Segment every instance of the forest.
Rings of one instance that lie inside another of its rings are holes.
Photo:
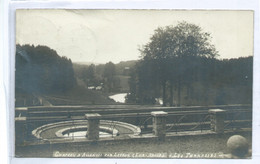
[[[131,71],[131,77],[129,81],[130,89],[130,93],[127,97],[127,102],[146,104],[154,104],[158,98],[162,98],[163,106],[201,105],[210,105],[235,104],[252,103],[253,56],[234,59],[216,59],[219,55],[215,47],[211,42],[211,37],[209,33],[203,31],[199,26],[185,22],[181,22],[176,26],[172,26],[160,27],[156,29],[149,42],[143,46],[140,50],[142,57],[140,61],[136,64],[135,69]]]
[[[40,45],[36,46],[32,45],[21,45],[17,44],[16,47],[15,77],[15,92],[16,104],[17,106],[26,105],[35,105],[35,101],[38,101],[39,97],[43,95],[58,94],[62,94],[66,91],[76,86],[76,82],[72,65],[72,61],[66,57],[60,57],[55,50],[49,48],[49,47]]]
[[[215,105],[238,104],[252,104],[252,88],[253,80],[252,76],[253,70],[253,56],[249,57],[242,57],[235,59],[227,59],[221,60],[202,57],[198,57],[194,59],[188,64],[184,64],[187,68],[178,73],[177,71],[171,74],[163,73],[158,73],[155,67],[155,64],[150,61],[151,63],[142,60],[136,63],[136,67],[131,70],[131,78],[129,79],[130,91],[126,99],[128,103],[147,104],[156,104],[158,99],[161,98],[164,106],[170,106]],[[167,62],[164,66],[173,71],[175,65],[169,61],[164,61]],[[161,80],[165,77],[165,81]],[[175,63],[176,65],[181,63]]]
[[[126,104],[159,104],[160,99],[163,106],[177,106],[208,105],[241,104],[252,104],[253,68],[253,57],[248,54],[243,54],[243,56],[249,56],[232,59],[218,59],[219,54],[215,47],[211,42],[211,37],[209,33],[203,31],[199,26],[185,22],[181,22],[175,26],[158,27],[154,32],[149,41],[139,49],[141,56],[139,60],[125,61],[116,64],[110,61],[105,64],[87,64],[72,63],[71,59],[59,56],[56,51],[46,46],[20,45],[16,45],[16,62],[15,83],[16,99],[26,96],[39,95],[55,95],[59,97],[64,96],[70,100],[66,103],[78,104],[101,103],[112,103],[108,96],[112,94],[123,93],[127,93],[126,100]]]
[[[15,68],[16,66],[15,79],[16,89],[26,92],[38,94],[57,93],[61,93],[71,88],[76,85],[76,83],[74,75],[74,71],[72,65],[72,61],[66,57],[60,57],[55,50],[53,50],[46,46],[22,45],[24,46],[18,45],[16,47],[16,63]]]

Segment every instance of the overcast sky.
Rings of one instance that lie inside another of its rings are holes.
[[[212,44],[214,44],[221,58],[234,58],[253,55],[253,11],[207,11],[155,10],[16,10],[16,44],[23,44],[45,45],[57,51],[60,56],[65,56],[69,58],[74,62],[84,62],[105,63],[111,61],[115,63],[122,61],[139,59],[140,54],[137,48],[147,43],[157,27],[162,27],[170,25],[177,25],[178,22],[183,21],[195,24],[202,27],[203,31],[211,34],[212,38]]]

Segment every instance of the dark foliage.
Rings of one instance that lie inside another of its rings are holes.
[[[241,103],[251,103],[252,99],[252,71],[253,57],[225,60],[217,60],[218,53],[210,42],[210,34],[203,32],[201,28],[193,24],[189,24],[185,22],[181,22],[175,27],[170,26],[156,29],[154,34],[149,41],[140,51],[142,55],[142,59],[136,64],[136,68],[132,72],[129,82],[130,86],[130,93],[127,98],[127,102],[145,104],[154,103],[156,98],[162,98],[164,106],[197,105],[222,104]]]
[[[133,60],[131,61],[123,61],[117,64],[110,62],[103,64],[96,65],[92,64],[86,65],[78,64],[74,63],[73,66],[75,72],[75,76],[77,79],[79,85],[85,87],[96,87],[100,86],[102,87],[101,91],[106,94],[107,93],[129,92],[128,78],[130,77],[130,72],[133,68],[137,62],[137,60]]]
[[[75,86],[76,82],[75,80],[74,73],[71,60],[65,57],[60,57],[57,52],[53,50],[46,46],[23,45],[16,45],[16,62],[15,83],[16,91],[18,91],[29,94],[39,94],[60,93],[64,92]]]
[[[148,104],[152,104],[155,102],[155,98],[162,98],[165,96],[165,104],[170,106],[189,105],[207,105],[242,104],[252,104],[253,62],[253,56],[236,59],[222,60],[207,58],[202,58],[200,57],[188,64],[189,68],[188,72],[184,71],[178,72],[174,63],[171,64],[171,61],[168,61],[169,65],[165,67],[172,73],[164,75],[157,73],[158,70],[152,61],[149,62],[141,60],[136,64],[136,68],[131,73],[131,77],[129,81],[130,89],[130,93],[127,98],[128,103]],[[165,85],[165,92],[162,85],[161,76],[165,76],[173,81],[167,81]],[[182,77],[180,80],[181,87],[180,91],[178,90],[179,84],[178,76],[182,73]],[[181,95],[179,100],[178,94]],[[164,91],[165,95],[163,95]]]

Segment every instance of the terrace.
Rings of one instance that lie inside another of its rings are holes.
[[[104,152],[110,151],[111,152],[128,152],[122,146],[123,145],[129,148],[128,153],[137,151],[146,152],[157,152],[158,145],[164,145],[160,151],[165,152],[167,147],[174,153],[175,151],[185,152],[185,145],[176,147],[174,151],[169,146],[176,145],[175,141],[188,142],[193,148],[188,151],[203,152],[208,149],[204,146],[215,147],[211,151],[212,153],[225,152],[225,144],[228,137],[234,134],[242,134],[251,142],[252,112],[251,105],[206,106],[208,107],[180,107],[176,108],[172,107],[142,106],[133,105],[93,106],[88,106],[38,107],[16,108],[16,132],[16,136],[17,154],[21,153],[26,156],[26,149],[39,147],[36,152],[45,151],[47,146],[51,154],[45,152],[44,156],[48,157],[53,156],[55,152],[65,150],[72,150],[76,152],[86,151],[91,152],[95,151]],[[201,143],[203,139],[206,144],[196,148],[197,143],[196,138]],[[108,145],[115,148],[115,150],[106,149],[103,145]],[[93,147],[93,143],[95,148],[91,150],[87,148]],[[73,148],[62,149],[69,146]],[[83,149],[81,145],[87,146]],[[150,149],[143,149],[148,146]],[[129,145],[134,144],[135,147]]]

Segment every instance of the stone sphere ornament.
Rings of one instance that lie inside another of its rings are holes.
[[[247,157],[247,156],[249,152],[249,145],[247,139],[240,135],[234,135],[230,137],[227,142],[227,147],[230,153],[234,156],[239,158],[243,158]]]

